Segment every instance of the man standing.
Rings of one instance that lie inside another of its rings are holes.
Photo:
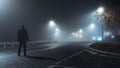
[[[19,42],[18,55],[19,56],[20,56],[21,50],[22,46],[24,50],[24,56],[27,56],[26,51],[26,42],[29,41],[27,30],[25,28],[23,24],[21,28],[18,32],[17,37],[17,41]]]

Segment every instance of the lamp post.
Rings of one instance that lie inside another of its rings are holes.
[[[99,7],[96,12],[96,16],[101,19],[102,19],[103,14],[105,9],[103,7]],[[102,37],[102,41],[104,38],[104,24],[102,20],[101,27]]]
[[[56,28],[55,31],[54,37],[57,43],[59,34],[60,29],[58,28]]]
[[[52,41],[53,36],[53,28],[55,27],[55,23],[52,19],[49,23],[49,26],[51,30],[50,31],[50,38],[52,42],[53,40]]]

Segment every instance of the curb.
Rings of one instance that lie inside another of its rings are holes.
[[[118,53],[105,51],[100,50],[92,48],[93,47],[88,47],[87,49],[92,51],[95,52],[102,54],[114,56],[120,57],[120,54]]]
[[[64,66],[56,65],[52,65],[46,68],[77,68],[75,67]]]

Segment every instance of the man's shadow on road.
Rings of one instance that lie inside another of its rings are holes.
[[[59,61],[56,59],[48,58],[44,57],[40,57],[32,56],[27,56],[28,58],[40,60],[48,60],[55,61]]]

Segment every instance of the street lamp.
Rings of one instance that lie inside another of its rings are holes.
[[[99,7],[96,11],[96,16],[101,19],[103,15],[103,14],[105,11],[106,10],[102,7]],[[101,26],[102,37],[102,41],[104,37],[104,25],[102,21]]]
[[[51,29],[50,34],[50,38],[52,42],[53,32],[54,32],[53,29],[55,27],[55,23],[52,19],[49,23],[50,29]]]
[[[99,14],[102,14],[104,12],[104,8],[103,7],[99,7],[97,10],[98,15]]]
[[[57,29],[56,27],[54,37],[56,40],[57,41],[58,40],[58,36],[60,31],[58,27]]]
[[[90,26],[91,29],[95,28],[95,24],[92,23]]]
[[[97,40],[98,41],[102,41],[102,37],[98,37]]]
[[[83,30],[81,29],[78,31],[81,33],[83,33]]]
[[[55,26],[55,23],[52,19],[49,23],[50,26],[53,27]]]

